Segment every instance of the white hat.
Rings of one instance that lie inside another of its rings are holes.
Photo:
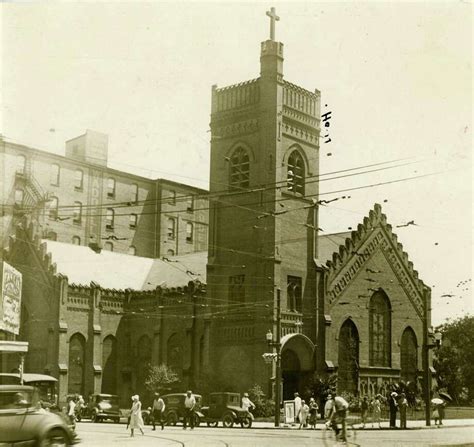
[[[139,395],[134,395],[130,398],[133,400],[139,400]]]

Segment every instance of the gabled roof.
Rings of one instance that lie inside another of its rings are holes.
[[[154,290],[158,285],[167,288],[183,286],[193,279],[204,283],[206,279],[207,252],[202,252],[165,258],[170,260],[154,259],[117,253],[104,250],[98,253],[85,246],[80,246],[48,240],[41,241],[46,245],[45,251],[51,255],[51,263],[56,264],[56,273],[67,276],[69,284],[89,286],[92,281],[103,288],[122,290],[127,289],[138,290]]]
[[[320,235],[318,239],[318,260],[320,264],[325,264],[333,258],[333,253],[339,251],[339,247],[345,243],[346,238],[351,236],[351,231],[331,234]]]

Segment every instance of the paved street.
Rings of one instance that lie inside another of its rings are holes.
[[[268,446],[274,447],[293,446],[332,446],[337,445],[326,430],[298,430],[294,428],[287,428],[275,429],[263,424],[257,424],[257,427],[250,429],[235,428],[231,429],[200,427],[193,430],[183,430],[181,426],[173,427],[167,427],[163,430],[152,431],[150,426],[145,427],[145,435],[137,434],[132,439],[124,424],[103,423],[95,424],[86,421],[78,424],[77,431],[84,447],[99,447],[116,445],[131,446],[154,446],[217,447],[230,446],[234,447],[247,446],[263,447]],[[474,421],[458,421],[457,427],[453,424],[440,428],[423,428],[416,427],[409,430],[356,430],[350,440],[350,445],[369,446],[423,446],[474,445]]]

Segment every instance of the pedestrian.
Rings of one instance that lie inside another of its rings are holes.
[[[381,397],[383,397],[379,394],[377,394],[372,402],[372,409],[373,413],[372,426],[373,428],[373,423],[377,421],[379,428],[381,428]]]
[[[365,396],[362,398],[361,405],[361,416],[362,428],[365,428],[366,423],[367,419],[367,416],[369,408],[369,404],[367,396]]]
[[[243,395],[241,402],[241,407],[251,415],[252,420],[253,418],[252,412],[251,414],[250,411],[250,410],[255,408],[255,404],[249,399],[249,395],[246,391]]]
[[[444,408],[446,404],[442,399],[438,398],[431,402],[434,404],[432,416],[435,422],[435,425],[439,425],[437,426],[443,425],[442,422],[444,418]]]
[[[82,395],[79,395],[77,399],[75,410],[76,417],[78,422],[80,422],[82,418],[82,414],[85,403],[85,402]]]
[[[324,410],[324,416],[326,423],[328,422],[330,418],[332,413],[332,409],[334,402],[332,398],[332,394],[328,394],[327,399],[325,403]]]
[[[309,407],[305,402],[303,399],[301,402],[301,406],[299,412],[299,420],[300,422],[299,429],[304,428],[308,425],[306,423],[309,412]]]
[[[295,413],[298,423],[299,421],[299,414],[302,403],[302,400],[298,392],[295,392],[294,395]]]
[[[134,430],[139,429],[143,436],[144,434],[144,424],[143,419],[141,413],[141,403],[138,395],[134,395],[131,399],[132,399],[132,403],[130,415],[130,419],[129,426],[131,430],[131,437],[134,437]]]
[[[310,426],[314,429],[316,428],[318,412],[318,406],[314,398],[312,397],[311,396],[309,403],[309,422]]]
[[[156,421],[158,420],[161,426],[162,431],[164,428],[164,423],[163,416],[165,408],[165,404],[163,400],[158,392],[156,392],[154,396],[154,398],[152,408],[152,422],[153,426],[152,430],[156,430]]]
[[[76,397],[72,395],[69,399],[67,410],[67,414],[70,421],[70,424],[75,427],[77,425],[75,424],[76,418],[75,413],[76,401]]]
[[[398,400],[398,405],[400,413],[400,428],[402,429],[406,429],[407,427],[407,417],[408,401],[407,401],[405,393],[401,393]]]
[[[390,428],[396,428],[396,415],[398,406],[397,399],[398,395],[394,390],[390,395],[389,400],[389,404],[390,424]]]
[[[194,395],[193,395],[191,390],[188,390],[186,394],[185,401],[184,403],[185,409],[183,425],[183,429],[187,429],[187,423],[189,420],[189,423],[191,430],[194,429],[194,409],[196,404],[196,400]]]
[[[443,420],[445,416],[445,409],[446,403],[444,400],[443,403],[439,405],[438,404],[439,420],[439,425],[443,425]]]

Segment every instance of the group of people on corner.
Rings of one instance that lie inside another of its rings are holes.
[[[71,425],[75,426],[77,421],[81,422],[82,415],[85,405],[85,401],[82,395],[74,395],[69,398],[66,411]]]
[[[142,407],[139,395],[134,395],[131,397],[132,403],[126,429],[131,429],[131,437],[134,437],[134,433],[136,429],[139,429],[142,435],[144,435],[144,423],[142,415]],[[155,392],[151,410],[151,414],[152,430],[156,430],[156,425],[161,425],[161,430],[164,430],[164,414],[166,407],[165,403],[158,392]],[[194,429],[195,420],[194,415],[194,409],[196,405],[196,399],[191,390],[188,390],[184,402],[184,408],[183,429],[187,429],[188,423],[191,429]]]

